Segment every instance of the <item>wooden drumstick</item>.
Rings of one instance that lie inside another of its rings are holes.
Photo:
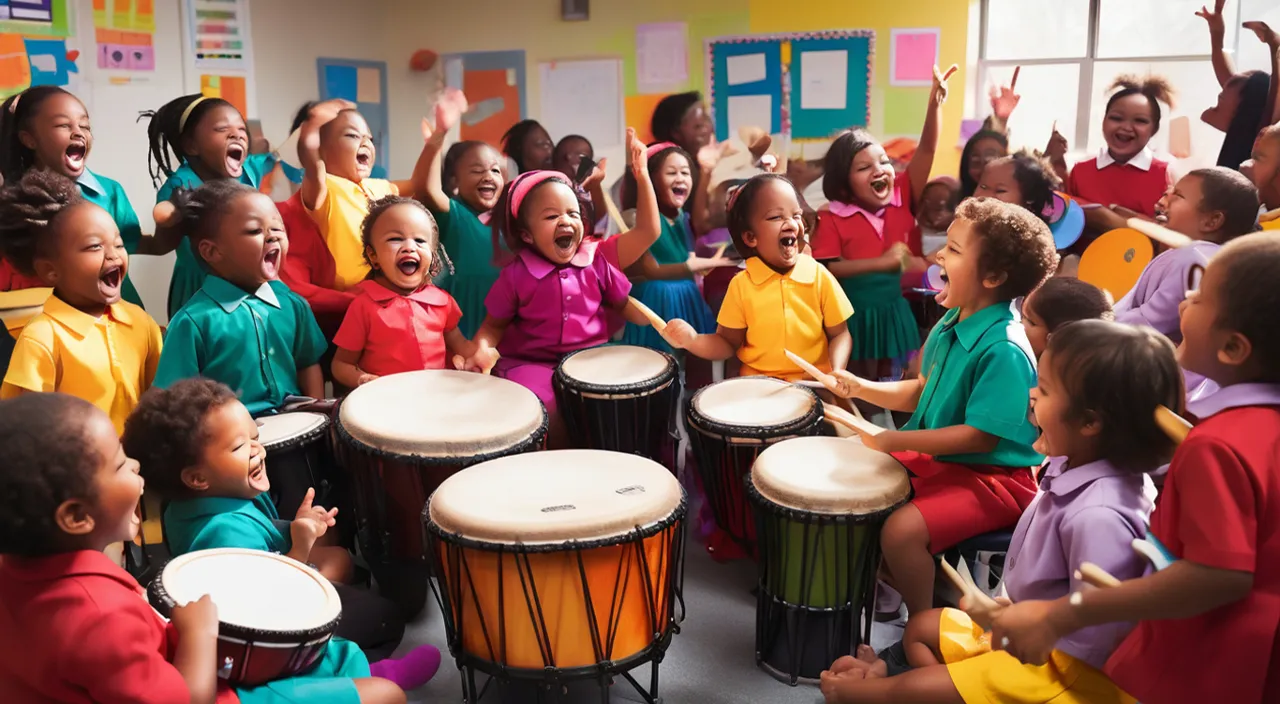
[[[657,331],[661,333],[665,328],[667,323],[660,317],[645,305],[633,297],[628,297],[629,302],[637,308]]]
[[[604,204],[607,212],[620,232],[625,232],[629,229],[626,225],[621,214],[616,205],[613,201],[607,188],[603,193]]]
[[[886,430],[861,418],[856,417],[847,411],[834,404],[823,402],[823,410],[824,416],[827,420],[841,425],[857,432],[861,435],[875,436]]]
[[[723,257],[724,253],[729,245],[729,242],[725,242],[720,245],[715,251],[712,256],[713,259],[717,259]]]
[[[1145,235],[1159,243],[1172,248],[1181,248],[1191,244],[1192,240],[1187,236],[1155,223],[1139,218],[1129,218],[1126,223],[1128,227]]]
[[[1280,208],[1261,214],[1258,219],[1260,223],[1267,223],[1280,220]]]
[[[1193,426],[1187,421],[1166,407],[1161,405],[1155,411],[1155,420],[1158,426],[1177,444],[1181,444],[1186,438]]]
[[[1082,562],[1079,567],[1075,572],[1076,579],[1083,581],[1093,586],[1101,588],[1112,588],[1120,585],[1121,581],[1100,567],[1093,563],[1089,562]]]
[[[795,364],[808,374],[815,380],[823,384],[825,387],[830,388],[837,385],[835,378],[830,374],[823,372],[803,358],[791,351],[784,349],[784,354]]]
[[[1001,604],[983,592],[974,584],[965,578],[944,558],[940,560],[943,572],[952,583],[960,592],[962,596],[967,597],[970,602],[969,608],[965,611],[979,621],[981,625],[988,626],[995,611],[1001,608]]]

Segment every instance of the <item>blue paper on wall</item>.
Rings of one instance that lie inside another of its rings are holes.
[[[325,94],[330,98],[342,98],[353,102],[357,100],[359,84],[358,71],[354,65],[329,65],[324,67],[324,78],[326,86]]]
[[[78,67],[68,55],[65,39],[40,39],[26,38],[24,41],[29,61],[31,73],[31,86],[51,85],[56,86],[67,86],[70,81],[69,73],[78,73]]]

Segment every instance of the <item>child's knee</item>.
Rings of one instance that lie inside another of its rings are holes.
[[[917,508],[909,503],[890,515],[881,531],[881,546],[884,553],[888,554],[892,551],[907,549],[927,549],[928,543],[928,530],[922,516]]]
[[[903,642],[905,646],[914,643],[922,644],[935,651],[938,646],[942,613],[943,609],[938,608],[916,614],[912,614],[905,627],[903,635]]]
[[[359,698],[360,704],[407,704],[407,698],[403,690],[393,682],[384,678],[371,677],[354,680]]]

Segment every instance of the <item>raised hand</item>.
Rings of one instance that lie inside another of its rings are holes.
[[[699,166],[703,173],[711,173],[717,166],[725,154],[724,145],[716,141],[713,135],[711,142],[698,150],[696,157]]]
[[[646,147],[642,141],[638,139],[635,129],[628,127],[626,145],[628,157],[628,164],[634,177],[639,179],[648,173],[648,165],[646,155]]]
[[[1065,159],[1065,155],[1069,146],[1067,139],[1057,129],[1057,124],[1055,120],[1052,129],[1051,136],[1045,151],[1045,157],[1052,161],[1060,161]]]
[[[468,102],[462,91],[454,88],[446,88],[441,94],[437,100],[435,108],[435,130],[447,132],[457,124],[468,108]]]
[[[1226,0],[1215,0],[1214,10],[1210,12],[1205,5],[1198,11],[1195,14],[1205,20],[1208,24],[1211,35],[1220,36],[1225,35],[1225,24],[1223,12]]]
[[[1253,32],[1259,39],[1270,47],[1273,51],[1280,47],[1280,35],[1265,22],[1259,21],[1249,21],[1243,23],[1243,27]]]
[[[936,102],[938,105],[946,102],[949,92],[949,87],[947,82],[958,70],[958,65],[952,64],[944,73],[935,65],[933,69],[934,79],[932,90]]]
[[[994,116],[1005,123],[1019,103],[1020,95],[1015,91],[1020,71],[1020,65],[1015,69],[1009,85],[993,86],[990,91],[990,102]]]
[[[607,158],[603,158],[593,166],[592,171],[582,183],[582,187],[589,191],[594,187],[602,183],[606,175]]]

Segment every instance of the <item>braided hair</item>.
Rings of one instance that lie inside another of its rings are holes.
[[[73,95],[58,86],[36,86],[8,98],[0,108],[0,173],[6,181],[15,181],[35,163],[35,152],[21,143],[20,133],[30,128],[30,121],[38,114],[45,101],[54,96],[62,94]]]
[[[189,236],[193,251],[199,253],[199,241],[216,239],[223,218],[232,202],[241,197],[258,193],[256,189],[230,179],[216,179],[205,183],[194,189],[181,188],[175,189],[170,199],[176,210],[176,216],[179,220],[179,228]]]
[[[229,102],[219,98],[205,98],[201,93],[178,97],[156,110],[140,112],[139,120],[149,119],[147,132],[149,141],[148,166],[153,183],[157,187],[187,161],[182,148],[182,139],[191,133],[208,111],[221,106],[232,106]]]
[[[57,218],[72,207],[86,202],[75,183],[63,175],[40,169],[31,169],[17,181],[0,188],[0,255],[25,275],[35,275],[34,261],[39,256],[49,254],[53,244],[52,229]]]

